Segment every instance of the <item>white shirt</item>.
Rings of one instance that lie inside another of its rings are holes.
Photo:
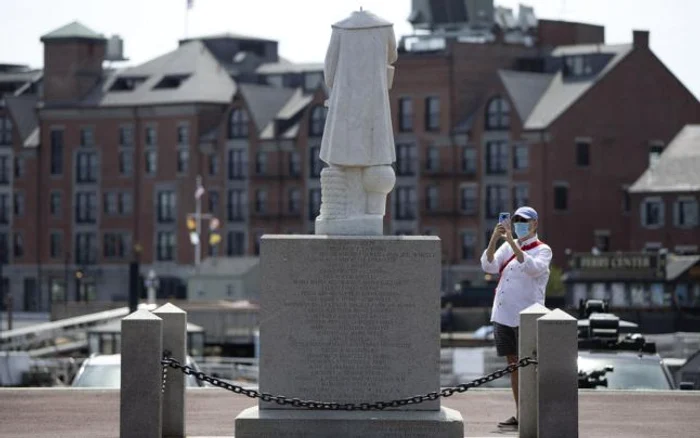
[[[494,299],[491,321],[511,327],[519,327],[519,312],[536,303],[544,305],[546,287],[548,282],[550,271],[549,267],[552,257],[552,249],[547,245],[543,243],[536,247],[524,252],[524,261],[521,263],[514,257],[501,274]],[[481,260],[482,269],[488,274],[498,274],[500,269],[514,254],[510,245],[505,241],[496,251],[492,262],[488,262],[486,250],[482,255]],[[522,242],[518,243],[521,248],[537,241],[537,236]]]

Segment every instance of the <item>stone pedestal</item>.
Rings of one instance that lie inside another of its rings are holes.
[[[262,392],[309,400],[343,403],[369,403],[411,397],[439,390],[440,322],[440,241],[437,237],[389,236],[368,237],[306,236],[264,236],[261,243],[260,386]],[[258,409],[245,410],[236,420],[236,438],[270,436],[326,436],[345,437],[366,436],[463,437],[463,427],[459,413],[441,408],[438,400],[389,411],[353,412],[314,411],[261,402]]]

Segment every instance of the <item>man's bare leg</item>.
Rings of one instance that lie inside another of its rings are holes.
[[[516,419],[519,419],[518,398],[519,398],[518,391],[518,372],[517,370],[511,374],[511,385],[514,398],[516,406]],[[507,357],[508,365],[511,365],[517,363],[518,359],[516,355],[508,355]]]

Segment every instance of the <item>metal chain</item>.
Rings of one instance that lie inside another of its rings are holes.
[[[394,408],[421,403],[431,400],[435,400],[441,397],[449,397],[457,393],[462,393],[472,388],[478,387],[512,373],[518,369],[534,364],[538,361],[530,357],[523,358],[505,368],[469,382],[446,388],[423,395],[381,402],[355,404],[351,403],[341,403],[304,400],[266,393],[244,388],[205,374],[185,365],[170,356],[167,350],[161,362],[164,370],[168,367],[181,370],[184,374],[193,376],[198,380],[206,382],[218,387],[252,398],[258,398],[266,402],[272,402],[282,405],[318,410],[344,410],[349,411],[360,410],[364,411],[371,410],[382,410],[388,408]]]

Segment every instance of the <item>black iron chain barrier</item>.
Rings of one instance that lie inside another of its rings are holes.
[[[351,403],[340,403],[305,400],[278,395],[274,395],[245,388],[205,374],[181,363],[175,359],[166,351],[161,362],[163,366],[163,388],[165,388],[165,381],[168,367],[181,370],[184,374],[194,376],[197,380],[207,382],[214,386],[222,388],[252,398],[258,398],[266,402],[272,402],[282,405],[288,405],[315,410],[344,410],[349,411],[360,410],[364,411],[373,410],[382,410],[388,408],[394,408],[421,403],[431,400],[436,400],[441,397],[449,397],[457,393],[462,393],[472,388],[478,387],[512,373],[518,369],[534,364],[538,361],[530,357],[523,358],[505,368],[469,382],[450,387],[446,387],[440,390],[423,395],[381,402],[355,404]]]

